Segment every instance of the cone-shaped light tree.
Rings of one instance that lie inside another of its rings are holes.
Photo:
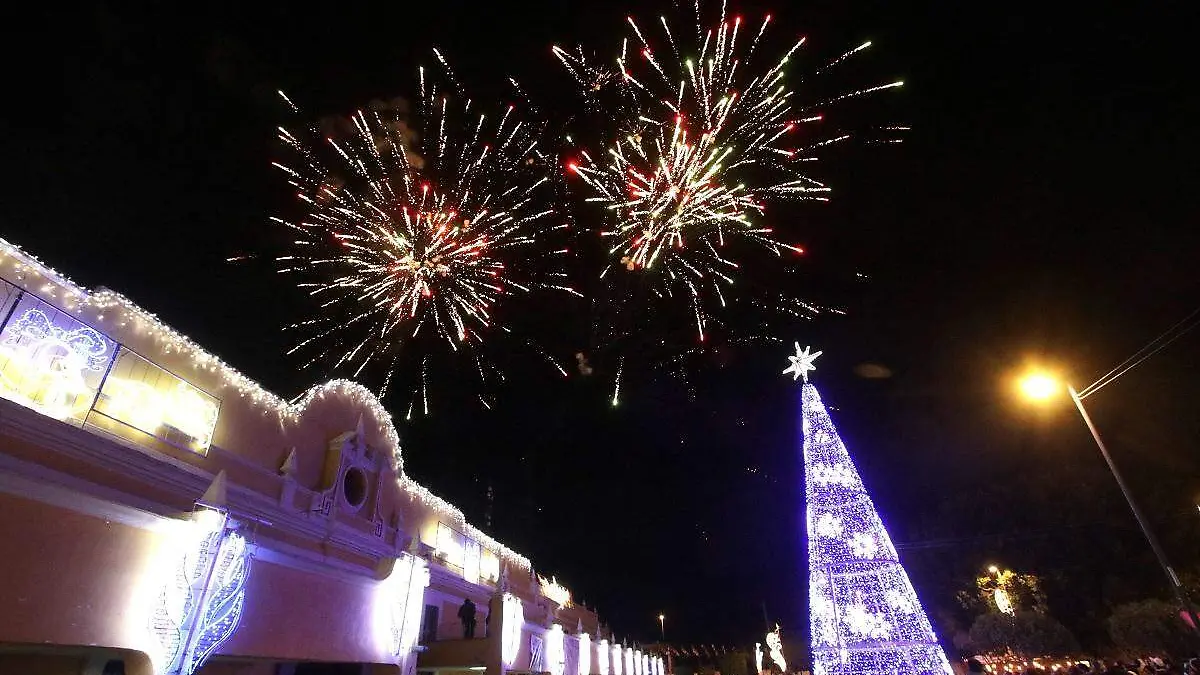
[[[951,668],[888,534],[816,388],[806,380],[817,354],[797,346],[786,373],[804,381],[802,392],[802,425],[807,511],[807,532],[810,590],[810,634],[814,675],[951,675]]]

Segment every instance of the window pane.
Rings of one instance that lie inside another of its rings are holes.
[[[0,336],[0,396],[61,420],[80,423],[84,420],[115,351],[116,343],[103,334],[27,293],[16,305]]]
[[[218,415],[220,402],[215,398],[127,349],[122,348],[102,389],[96,405],[97,412],[178,447],[203,452],[208,448]]]

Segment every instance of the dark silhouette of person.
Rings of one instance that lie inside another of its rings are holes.
[[[462,622],[464,635],[464,639],[474,639],[476,624],[476,606],[469,598],[464,600],[457,613],[457,615]]]

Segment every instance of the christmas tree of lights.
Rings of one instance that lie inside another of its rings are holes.
[[[951,668],[889,536],[852,461],[833,424],[816,388],[808,382],[807,373],[814,369],[813,360],[821,354],[796,346],[796,354],[789,357],[790,367],[783,372],[802,380],[802,430],[806,487],[809,570],[810,636],[814,675],[951,675]]]

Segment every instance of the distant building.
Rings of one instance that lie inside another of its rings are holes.
[[[573,604],[565,587],[535,574],[529,560],[467,523],[460,511],[404,475],[399,439],[389,415],[369,391],[349,381],[334,381],[315,387],[294,403],[283,401],[114,291],[83,289],[7,242],[0,240],[0,594],[0,672],[27,675],[291,675],[544,672],[553,675],[622,675],[608,666],[619,652],[632,666],[624,675],[662,675],[661,664],[612,644],[594,612]],[[477,605],[475,638],[464,640],[458,609],[468,597]]]

